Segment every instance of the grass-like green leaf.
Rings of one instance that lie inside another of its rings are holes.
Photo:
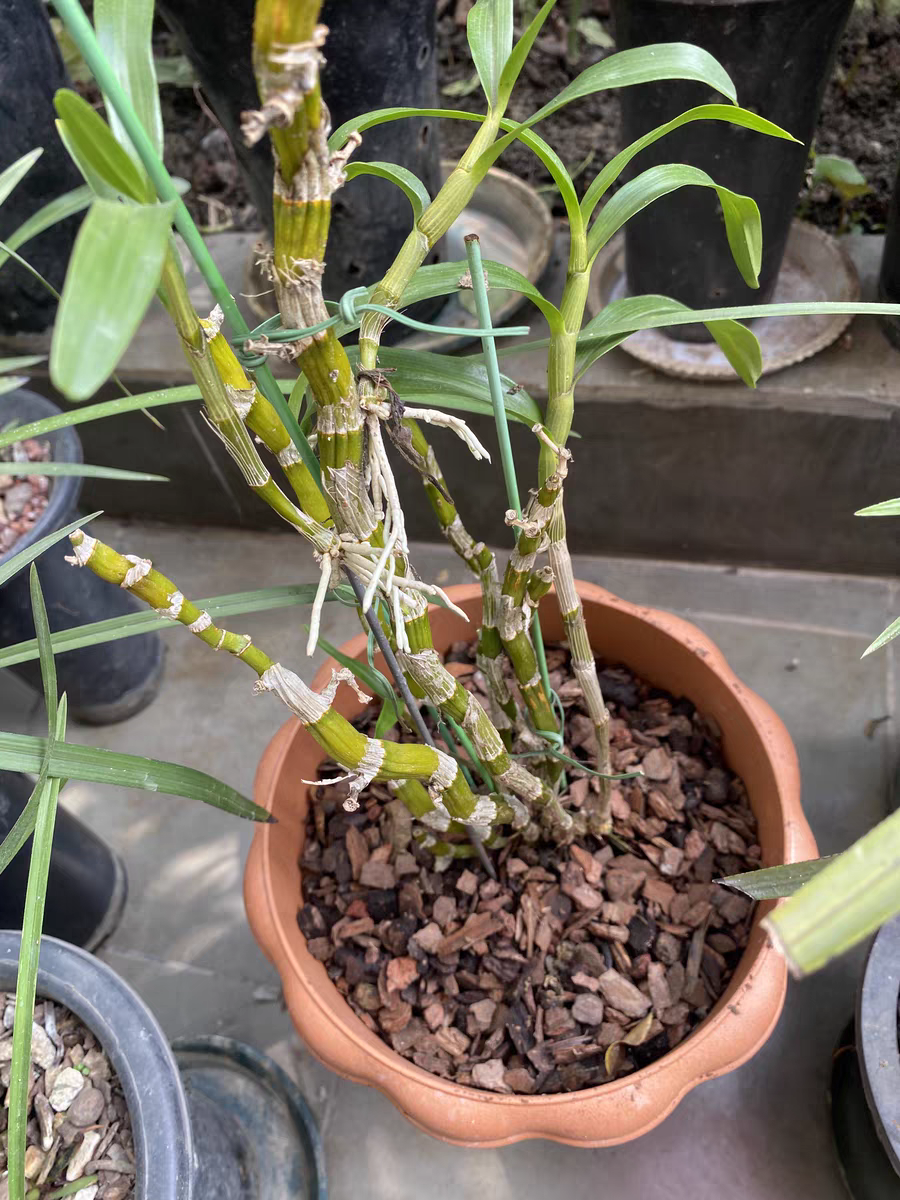
[[[55,94],[54,103],[58,118],[57,127],[64,145],[89,186],[96,195],[111,200],[121,195],[141,203],[151,202],[154,195],[147,180],[103,118],[86,100],[70,89],[61,89]]]
[[[822,858],[745,872],[717,879],[715,882],[741,892],[754,900],[770,900],[789,896],[795,893],[837,856],[827,856]]]
[[[26,355],[22,356],[17,356],[0,358],[0,373],[25,369],[44,361],[46,356],[42,355]]]
[[[681,314],[691,311],[684,305],[666,296],[623,297],[609,304],[598,315],[585,325],[578,339],[578,355],[577,368],[579,375],[594,361],[627,338],[649,315],[661,321],[668,314]],[[756,334],[735,321],[720,320],[704,322],[735,371],[748,386],[755,387],[763,366],[761,349]]]
[[[268,813],[228,785],[201,771],[169,762],[115,752],[101,748],[60,742],[50,747],[49,775],[172,795],[200,801],[233,815],[257,821],[269,820]],[[0,769],[38,773],[41,769],[48,739],[0,732]]]
[[[158,156],[162,157],[164,136],[152,46],[154,0],[94,0],[94,24],[99,45],[132,105]],[[130,139],[107,97],[106,107],[110,115],[110,125],[122,146],[131,147]]]
[[[663,164],[648,169],[627,183],[613,196],[600,213],[588,233],[588,255],[592,259],[631,217],[661,197],[685,186],[704,186],[715,190],[722,208],[728,241],[735,263],[748,286],[757,287],[762,254],[762,226],[758,207],[752,198],[734,192],[715,182],[704,170],[682,164]]]
[[[344,169],[347,181],[364,174],[380,178],[392,183],[403,191],[412,206],[414,223],[418,221],[430,203],[431,199],[425,186],[412,171],[400,165],[386,162],[367,162],[352,160]]]
[[[0,379],[0,396],[16,390],[26,384],[29,380],[29,376],[5,376]]]
[[[177,624],[149,609],[59,631],[51,637],[53,652],[57,654],[156,631],[161,632],[175,628]],[[317,589],[316,584],[278,586],[198,599],[195,603],[217,621],[235,615],[266,611],[313,603]],[[31,661],[38,657],[36,638],[0,648],[0,669]],[[326,601],[356,603],[352,590],[345,584],[326,592]],[[83,525],[84,521],[73,524],[70,529]]]
[[[4,466],[5,473],[15,476],[33,475],[46,476],[73,476],[149,482],[168,482],[167,477],[124,469],[73,462],[48,461],[44,462],[34,461],[33,462],[11,463]]]
[[[581,203],[581,209],[584,220],[588,221],[598,202],[605,194],[608,189],[619,177],[624,169],[639,152],[669,133],[689,123],[708,120],[725,122],[777,138],[797,142],[796,138],[782,128],[750,111],[734,105],[722,104],[707,104],[688,110],[637,139],[608,162],[591,183]]]
[[[854,515],[865,517],[893,517],[900,516],[900,498],[896,498],[868,506],[856,511]]]
[[[512,52],[514,27],[514,0],[477,0],[468,15],[466,30],[473,61],[490,108],[494,109],[498,105],[501,77]]]
[[[876,638],[872,642],[863,653],[861,658],[865,658],[890,643],[900,635],[900,618],[897,618]]]
[[[52,766],[49,774],[43,777],[40,788],[25,903],[16,989],[16,1006],[13,1033],[13,1048],[9,1088],[8,1148],[8,1183],[10,1200],[25,1200],[24,1174],[33,1016],[47,884],[61,778],[52,776]],[[54,745],[61,744],[65,736],[67,707],[65,694],[51,716],[55,735],[48,741]]]
[[[46,770],[39,777],[29,798],[15,822],[0,845],[0,875],[4,871],[34,831],[39,802],[46,776]]]
[[[40,437],[56,430],[134,411],[201,399],[200,389],[194,385],[185,385],[120,398],[81,407],[23,425],[12,431],[0,433],[0,449],[27,438]]]
[[[79,231],[66,277],[51,346],[50,373],[53,384],[71,400],[87,399],[110,376],[138,327],[158,285],[168,244],[174,204],[128,205],[98,198],[93,204]]]
[[[34,164],[43,152],[43,148],[38,147],[25,154],[5,168],[0,174],[0,205],[4,202],[8,196]]]
[[[33,620],[36,635],[45,704],[48,720],[48,736],[53,739],[58,707],[57,680],[54,657],[51,641],[51,635],[47,613],[40,585],[37,567],[33,561],[30,566],[29,585]]]
[[[92,191],[86,184],[51,200],[19,226],[6,240],[6,245],[15,250],[57,223],[82,211],[91,203]],[[4,251],[0,251],[0,269],[10,256]]]
[[[515,84],[528,57],[534,42],[550,12],[556,4],[556,0],[547,0],[534,17],[508,56],[500,74],[498,86],[498,105],[505,110]]]
[[[847,850],[835,856],[811,879],[765,919],[763,924],[772,939],[784,954],[795,974],[802,975],[815,971],[868,936],[900,911],[900,813],[899,809],[871,830]]]
[[[0,566],[0,586],[19,571],[39,557],[43,553],[78,528],[82,528],[101,514],[102,509],[87,516],[77,519],[39,540],[18,553]]]

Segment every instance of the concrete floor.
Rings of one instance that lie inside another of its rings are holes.
[[[603,1151],[575,1150],[540,1141],[476,1153],[446,1146],[413,1129],[379,1094],[336,1078],[314,1062],[293,1037],[278,998],[278,979],[255,945],[244,920],[240,884],[252,826],[180,799],[72,783],[62,800],[114,844],[127,863],[131,892],[123,921],[101,955],[139,989],[170,1035],[222,1032],[272,1051],[300,1080],[322,1124],[333,1200],[386,1200],[544,1197],[559,1191],[569,1200],[606,1196],[703,1200],[838,1200],[844,1195],[830,1138],[826,1093],[831,1048],[851,1010],[862,955],[855,953],[808,981],[792,984],[782,1022],[762,1053],[738,1072],[695,1089],[663,1125],[637,1143]],[[900,610],[900,589],[892,581],[617,559],[577,559],[575,573],[634,600],[678,611],[712,634],[738,673],[777,708],[795,739],[803,770],[806,809],[823,853],[841,850],[887,811],[895,754],[894,720],[865,735],[868,720],[896,714],[893,653],[858,661],[865,644]],[[250,674],[173,628],[163,692],[148,710],[122,725],[99,729],[72,726],[71,739],[169,759],[217,774],[249,794],[257,759],[283,717],[272,697],[252,699]],[[312,578],[308,557],[289,535],[107,522],[96,523],[102,536],[123,551],[149,556],[189,595],[207,595]],[[280,610],[232,622],[309,677],[317,663],[303,660],[303,610]],[[0,729],[40,733],[44,722],[40,701],[5,672],[0,678]],[[456,558],[442,547],[418,546],[415,557],[423,576],[445,584],[464,578]],[[337,643],[356,630],[350,610],[330,604],[322,633]]]

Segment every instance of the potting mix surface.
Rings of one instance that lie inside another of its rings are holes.
[[[651,687],[623,668],[597,664],[611,719],[612,766],[616,773],[642,769],[643,775],[613,785],[613,833],[601,840],[588,834],[565,847],[515,836],[491,854],[499,878],[491,880],[475,857],[439,863],[418,843],[408,811],[382,784],[369,786],[356,813],[342,810],[347,784],[316,788],[301,862],[303,894],[297,920],[309,947],[364,1024],[415,1065],[458,1083],[502,1093],[559,1093],[603,1084],[654,1061],[687,1037],[722,995],[748,942],[752,903],[712,880],[761,865],[755,823],[742,782],[724,763],[717,729],[690,704]],[[551,683],[565,705],[565,753],[589,766],[593,730],[563,649],[548,650]],[[468,643],[452,647],[447,662],[465,685],[487,701]],[[573,811],[583,806],[600,781],[571,767],[563,803]],[[378,713],[370,707],[357,724],[369,732]]]
[[[26,439],[7,448],[0,453],[0,554],[4,554],[12,548],[18,540],[36,524],[48,504],[49,480],[45,475],[15,475],[15,462],[41,462],[50,460],[49,444],[35,439]]]
[[[31,1056],[34,1082],[30,1091],[25,1168],[27,1200],[40,1200],[64,1188],[80,1200],[129,1200],[134,1194],[135,1162],[131,1124],[121,1087],[100,1044],[78,1018],[63,1006],[39,998],[35,1006]],[[0,1120],[5,1131],[8,1117],[6,1094],[9,1086],[15,1000],[14,994],[0,994],[2,1025],[0,1029]],[[7,1179],[0,1180],[0,1197],[6,1198]],[[4,1165],[6,1137],[3,1133]]]

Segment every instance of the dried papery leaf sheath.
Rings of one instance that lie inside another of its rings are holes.
[[[252,668],[259,677],[257,690],[273,691],[301,721],[311,735],[340,766],[353,773],[358,784],[352,798],[372,779],[401,781],[411,779],[422,781],[431,804],[429,822],[449,830],[451,819],[485,828],[513,811],[508,804],[501,808],[493,799],[473,794],[455,760],[445,753],[429,746],[368,738],[331,708],[336,687],[350,672],[336,672],[331,685],[321,693],[313,692],[296,674],[274,661],[254,644],[250,636],[219,629],[203,611],[183,596],[174,583],[138,556],[122,555],[111,547],[79,530],[69,536],[74,551],[69,560],[73,565],[87,567],[108,582],[123,586],[158,612],[184,625],[199,639],[216,650],[222,649]]]

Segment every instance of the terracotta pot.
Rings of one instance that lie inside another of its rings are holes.
[[[536,1136],[579,1146],[606,1146],[633,1139],[659,1124],[694,1085],[737,1068],[765,1044],[780,1015],[786,988],[786,967],[758,924],[771,905],[760,906],[747,949],[724,996],[694,1033],[660,1060],[610,1084],[574,1093],[543,1096],[499,1095],[457,1085],[430,1074],[399,1056],[362,1024],[328,978],[324,966],[310,956],[296,922],[302,885],[298,862],[304,842],[309,790],[297,780],[314,777],[322,753],[294,719],[280,729],[264,754],[256,776],[255,798],[277,817],[277,822],[257,828],[245,875],[245,901],[251,927],[262,948],[281,974],[287,1004],[301,1038],[322,1062],[344,1076],[380,1089],[416,1126],[451,1143],[469,1146],[497,1146]],[[626,664],[644,679],[690,701],[720,725],[728,764],[743,778],[758,822],[764,864],[786,863],[816,857],[816,844],[801,809],[799,770],[791,739],[773,710],[735,677],[715,645],[692,625],[667,613],[631,605],[594,585],[578,584],[595,652]],[[470,627],[445,608],[431,610],[435,646],[441,651],[470,632],[480,614],[480,590],[476,584],[450,589],[453,599],[473,620]],[[541,622],[548,641],[562,638],[561,622],[552,596],[541,607]],[[339,689],[336,708],[348,717],[360,712],[360,703],[349,688]],[[343,646],[345,653],[363,658],[367,642],[362,634]],[[330,676],[329,663],[317,675],[314,687],[321,688]]]

